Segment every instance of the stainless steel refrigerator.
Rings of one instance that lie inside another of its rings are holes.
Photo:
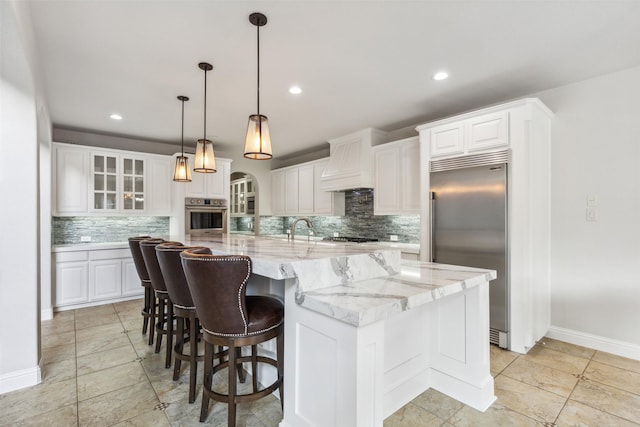
[[[508,273],[507,174],[509,150],[495,153],[474,155],[430,162],[431,228],[431,257],[434,262],[491,269],[497,270],[497,279],[490,283],[490,341],[504,348],[509,347],[509,286]]]

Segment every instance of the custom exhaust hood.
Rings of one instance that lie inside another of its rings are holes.
[[[365,188],[373,188],[373,181],[371,147],[384,142],[387,133],[370,127],[363,130],[338,138],[328,141],[330,145],[330,156],[329,161],[320,178],[320,189],[324,191],[342,191]]]

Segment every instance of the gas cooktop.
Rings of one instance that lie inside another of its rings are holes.
[[[360,243],[369,242],[376,242],[380,240],[376,238],[356,237],[344,236],[340,236],[338,237],[324,237],[323,240],[327,241],[350,242]]]

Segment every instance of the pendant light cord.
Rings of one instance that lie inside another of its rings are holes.
[[[184,156],[184,101],[186,100],[182,99],[181,101],[182,103],[182,127],[181,140],[182,138],[181,145],[181,154],[183,158]]]
[[[206,121],[207,115],[206,116],[207,101],[206,103],[207,95],[207,71],[208,71],[205,67],[204,72],[204,122],[204,131],[203,140],[206,140]]]
[[[257,29],[257,112],[258,116],[260,116],[260,112],[259,108],[260,104],[260,40],[259,31],[260,27],[258,24]]]

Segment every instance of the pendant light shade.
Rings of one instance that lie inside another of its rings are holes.
[[[189,166],[188,158],[184,154],[184,102],[189,100],[189,98],[185,96],[178,96],[177,99],[181,101],[182,105],[181,147],[181,155],[176,157],[176,163],[174,171],[174,175],[173,180],[177,182],[188,182],[192,181],[191,176],[191,172]]]
[[[267,24],[267,19],[265,15],[260,13],[253,13],[249,16],[249,20],[257,29],[257,113],[249,116],[249,120],[246,135],[244,151],[244,157],[257,160],[272,159],[272,151],[268,121],[267,117],[260,114],[260,45],[259,28]]]
[[[194,165],[194,171],[204,173],[216,173],[216,162],[213,147],[213,141],[206,139],[206,110],[207,104],[206,100],[207,92],[207,72],[213,70],[213,65],[203,62],[198,64],[199,68],[203,70],[205,75],[204,84],[204,131],[203,138],[197,140],[196,147]]]

